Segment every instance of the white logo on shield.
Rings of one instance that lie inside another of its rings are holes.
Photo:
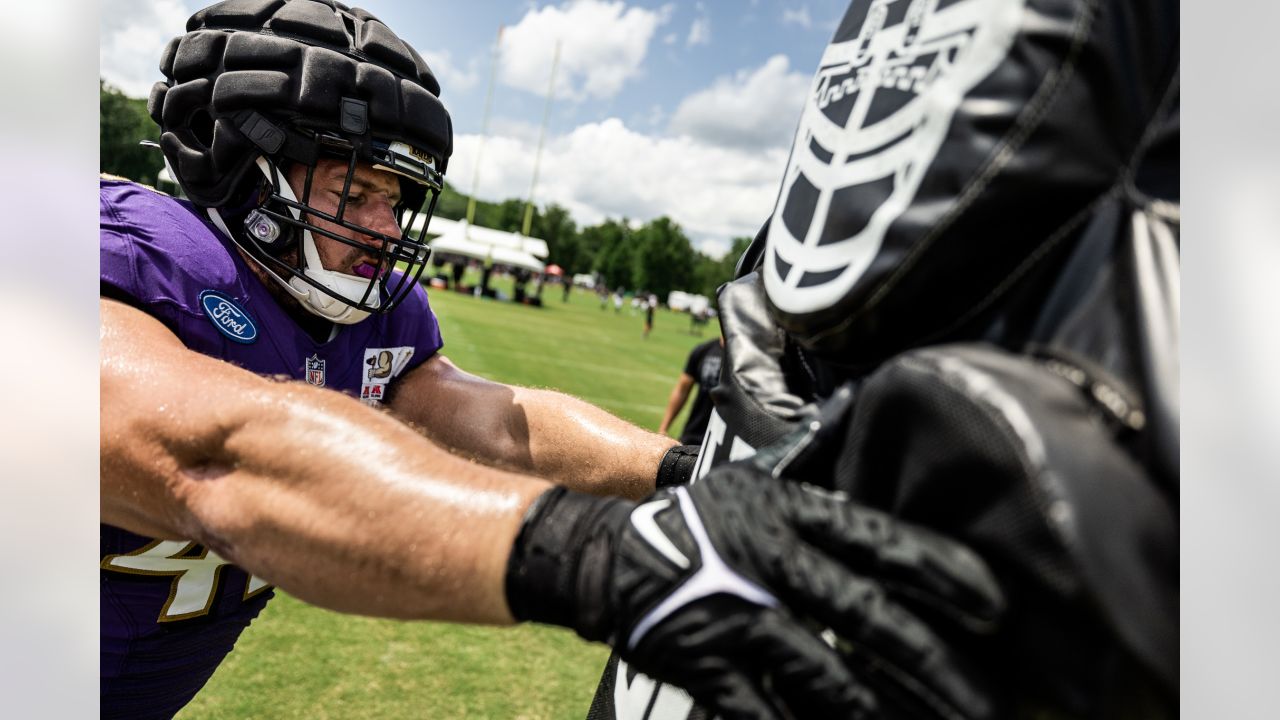
[[[955,111],[964,96],[1004,59],[1020,22],[1024,0],[958,0],[938,10],[939,0],[872,0],[856,37],[827,46],[802,114],[781,193],[769,227],[764,265],[764,284],[771,302],[784,312],[804,313],[829,307],[846,295],[876,256],[889,225],[911,204],[924,174],[937,155]]]

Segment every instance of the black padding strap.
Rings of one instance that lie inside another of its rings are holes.
[[[239,130],[252,142],[268,154],[274,155],[285,145],[285,131],[257,112],[250,110],[240,114],[237,121]]]
[[[699,456],[699,445],[678,445],[669,449],[664,456],[661,461],[656,478],[656,488],[662,488],[677,485],[686,484],[690,481]]]
[[[343,131],[354,135],[362,135],[368,130],[368,103],[354,98],[344,97],[341,102],[340,126]]]

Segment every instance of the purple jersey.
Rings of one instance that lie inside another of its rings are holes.
[[[104,295],[126,299],[165,324],[188,348],[264,375],[285,376],[347,393],[375,404],[382,400],[390,382],[431,357],[442,345],[438,324],[420,285],[395,311],[343,327],[329,342],[316,342],[284,311],[229,241],[194,206],[129,182],[103,179],[100,184],[100,278]],[[270,587],[201,546],[183,541],[157,541],[105,524],[101,526],[101,717],[171,717],[199,690],[272,594]]]

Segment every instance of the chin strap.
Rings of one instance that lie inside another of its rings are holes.
[[[226,222],[222,217],[217,208],[206,208],[207,215],[219,230],[244,250],[246,255],[260,268],[264,271],[291,295],[295,299],[306,306],[306,293],[301,292],[290,284],[287,280],[280,275],[269,265],[263,262],[252,249],[245,246],[229,228]]]

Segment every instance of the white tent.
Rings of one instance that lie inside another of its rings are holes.
[[[546,243],[541,239],[489,228],[469,225],[465,220],[455,221],[440,217],[433,217],[427,230],[429,236],[461,238],[469,242],[495,248],[504,248],[538,258],[546,258],[550,252]],[[409,230],[413,234],[421,234],[424,218],[420,215]],[[428,241],[434,246],[435,241]]]
[[[694,314],[698,314],[703,312],[708,309],[710,302],[706,296],[688,293],[676,290],[670,293],[668,299],[668,305],[672,310],[679,311],[687,311]]]
[[[454,221],[441,218],[432,218],[427,235],[439,235],[428,243],[434,251],[465,256],[483,260],[491,257],[494,263],[518,267],[541,273],[546,265],[538,258],[544,258],[549,254],[545,241],[499,230],[469,225],[464,221]],[[422,225],[420,217],[410,232],[420,233]]]
[[[482,260],[491,257],[494,263],[523,268],[542,273],[545,264],[529,253],[504,247],[488,245],[467,239],[459,234],[441,235],[428,243],[434,252],[465,256]]]

